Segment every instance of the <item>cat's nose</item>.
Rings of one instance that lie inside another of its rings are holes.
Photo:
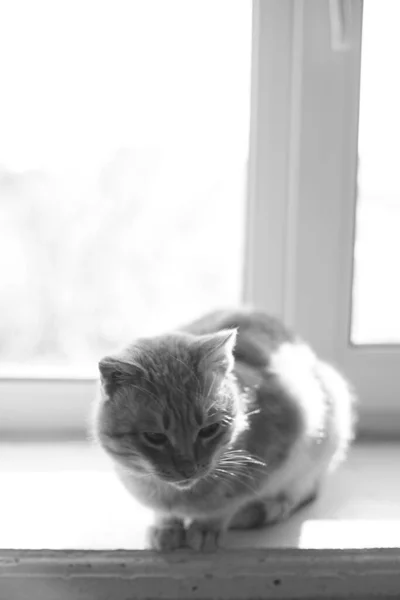
[[[184,477],[188,479],[194,475],[196,473],[197,469],[196,465],[192,463],[185,463],[180,465],[179,469],[179,473]]]

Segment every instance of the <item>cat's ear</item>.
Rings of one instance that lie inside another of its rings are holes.
[[[130,356],[125,353],[121,353],[120,355],[107,356],[100,360],[98,366],[103,387],[107,394],[110,395],[121,385],[135,380],[138,376],[139,372],[144,370],[134,355]]]
[[[234,365],[234,360],[233,351],[236,343],[237,333],[237,329],[225,329],[212,334],[202,336],[200,343],[201,361],[211,369],[226,372],[224,373],[231,371]]]

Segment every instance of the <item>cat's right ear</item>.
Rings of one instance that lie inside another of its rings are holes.
[[[130,360],[124,360],[124,358],[116,356],[107,356],[100,360],[98,366],[102,385],[104,390],[108,396],[111,396],[119,386],[134,381],[138,375],[138,370],[143,370],[139,364]]]

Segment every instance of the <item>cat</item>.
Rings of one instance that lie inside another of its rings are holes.
[[[156,521],[149,531],[149,547],[162,551],[171,551],[182,547],[211,552],[220,545],[222,534],[229,528],[254,528],[282,521],[302,506],[315,498],[325,477],[345,456],[354,435],[354,395],[348,383],[336,369],[317,358],[309,346],[291,332],[277,319],[254,309],[217,310],[171,333],[137,340],[123,350],[99,361],[100,389],[95,408],[94,435],[102,447],[114,461],[116,472],[124,485],[137,500],[155,511]]]

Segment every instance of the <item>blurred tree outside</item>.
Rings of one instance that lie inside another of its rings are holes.
[[[151,0],[71,0],[67,2],[8,0],[0,3],[0,280],[0,373],[50,372],[51,368],[69,372],[95,369],[97,358],[136,336],[161,332],[216,306],[235,303],[240,299],[245,211],[246,168],[249,128],[251,45],[251,4],[240,0]]]
[[[102,354],[136,336],[160,332],[216,306],[240,301],[244,220],[245,164],[209,163],[205,155],[202,165],[203,176],[189,163],[182,165],[182,158],[155,152],[137,152],[127,148],[119,150],[99,172],[91,174],[67,173],[58,178],[42,172],[12,173],[2,169],[0,180],[0,237],[2,278],[0,301],[0,358],[3,363],[31,364],[90,365]]]

